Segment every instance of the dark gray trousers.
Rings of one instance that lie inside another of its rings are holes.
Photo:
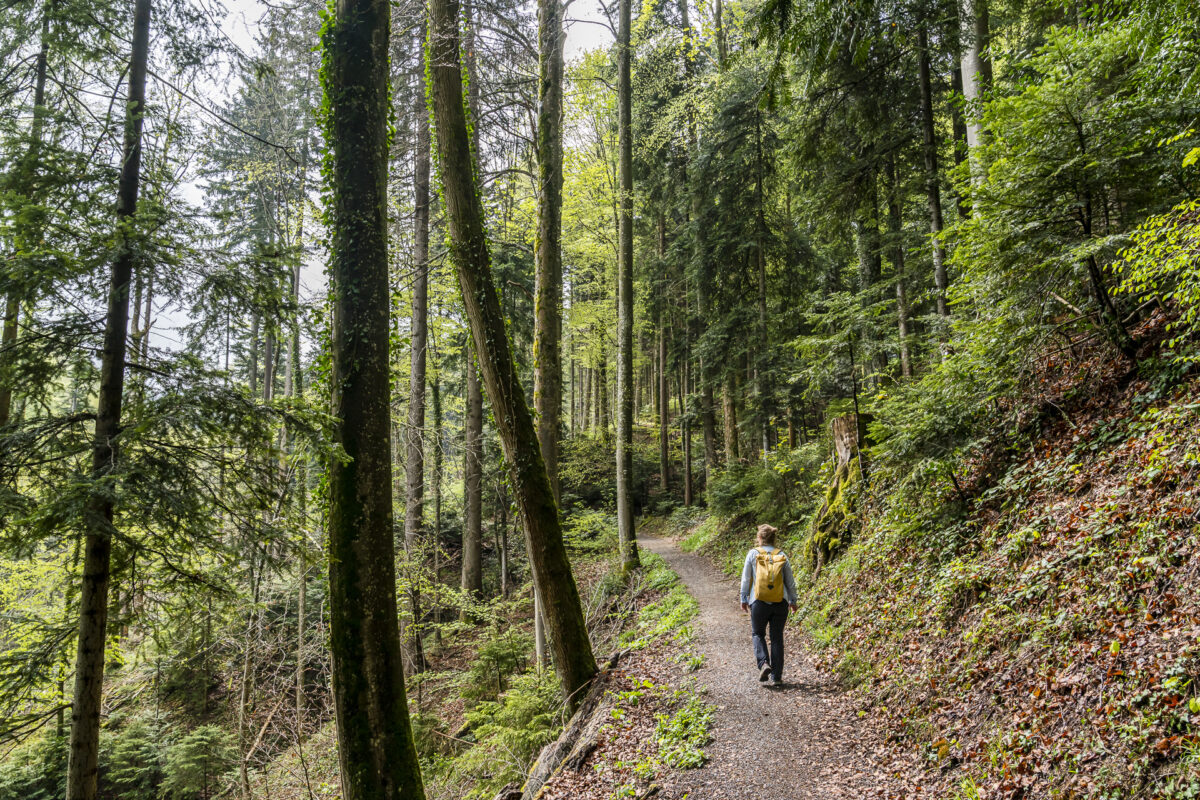
[[[753,644],[758,667],[770,663],[773,676],[777,682],[782,680],[784,657],[783,633],[789,609],[787,602],[771,603],[755,600],[750,605]],[[769,627],[770,648],[769,655],[766,639]]]

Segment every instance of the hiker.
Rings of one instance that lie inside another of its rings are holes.
[[[785,554],[775,547],[777,528],[763,523],[757,530],[757,545],[747,553],[742,574],[740,590],[741,610],[750,612],[753,645],[759,671],[758,680],[765,683],[770,675],[774,686],[782,683],[784,649],[783,634],[789,607],[794,612],[797,608],[797,596],[793,574]],[[769,655],[765,638],[768,626],[770,633],[770,646]]]

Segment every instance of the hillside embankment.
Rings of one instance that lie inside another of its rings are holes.
[[[1136,371],[1110,358],[1084,356],[1039,362],[1010,429],[992,433],[965,462],[934,510],[908,508],[882,485],[865,488],[851,540],[817,575],[800,566],[801,610],[794,620],[817,664],[849,688],[862,716],[875,719],[897,751],[919,754],[940,796],[966,798],[1190,798],[1200,796],[1200,684],[1200,541],[1200,383],[1186,366],[1146,357]],[[697,528],[687,543],[725,565],[748,542],[747,518],[707,521]],[[808,531],[796,524],[784,545],[799,557]]]

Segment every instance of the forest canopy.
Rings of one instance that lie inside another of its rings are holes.
[[[843,552],[852,528],[829,527],[829,481],[867,483],[913,512],[934,553],[959,546],[960,476],[996,436],[1024,430],[1023,392],[1044,359],[1096,350],[1131,375],[1151,368],[1185,376],[1197,361],[1200,158],[1200,12],[1190,0],[1095,2],[972,0],[691,0],[583,6],[551,0],[370,0],[215,3],[206,0],[15,0],[0,10],[0,714],[0,798],[311,797],[321,780],[350,797],[489,796],[518,777],[581,701],[603,658],[606,599],[640,579],[638,532],[648,517],[705,512],[790,527],[815,571]],[[862,453],[853,467],[832,460],[831,422],[852,413]],[[513,762],[489,772],[496,752]]]

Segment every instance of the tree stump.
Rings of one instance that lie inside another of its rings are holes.
[[[822,506],[814,517],[811,531],[805,546],[805,555],[815,573],[819,573],[823,567],[849,540],[858,523],[855,505],[862,484],[866,458],[861,448],[867,442],[865,431],[869,419],[867,415],[848,414],[832,419],[831,426],[835,455],[834,471],[826,490]]]

